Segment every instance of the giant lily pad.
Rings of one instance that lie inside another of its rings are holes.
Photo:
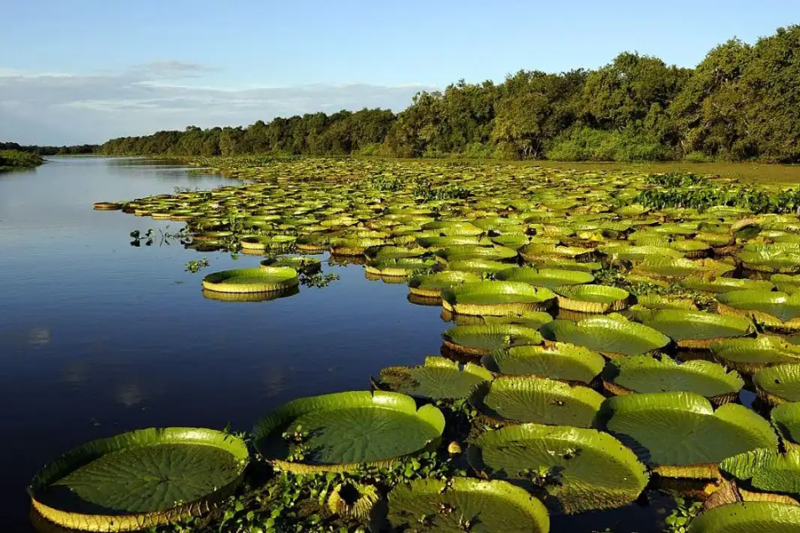
[[[482,367],[474,364],[468,363],[462,367],[458,363],[442,357],[428,356],[424,365],[411,367],[401,366],[384,368],[380,371],[379,385],[383,388],[411,396],[436,400],[445,399],[457,399],[466,398],[479,383],[493,379],[492,374]]]
[[[754,374],[753,381],[757,389],[759,395],[763,400],[772,405],[778,405],[787,402],[800,402],[800,362],[793,364],[786,364],[763,368]]]
[[[578,427],[590,427],[593,419],[604,399],[602,395],[587,387],[575,385],[540,377],[528,376],[499,376],[492,383],[487,382],[480,384],[470,396],[470,403],[483,414],[495,420],[511,422],[531,422],[550,425],[568,425]]]
[[[497,280],[523,282],[551,289],[561,286],[586,284],[594,281],[594,277],[591,273],[572,270],[548,269],[536,269],[529,267],[516,267],[498,272],[495,276]]]
[[[715,298],[721,303],[718,307],[719,312],[730,315],[751,317],[758,323],[769,329],[777,331],[800,331],[800,293],[796,293],[791,296],[785,293],[779,292],[756,290],[743,290],[720,294]]]
[[[599,352],[611,358],[622,356],[640,355],[664,347],[669,343],[670,339],[658,331],[643,325],[631,322],[615,316],[603,316],[586,318],[577,322],[565,320],[556,320],[543,326],[540,333],[547,339],[553,341],[570,343],[580,345]]]
[[[800,507],[784,503],[766,502],[733,503],[713,508],[702,513],[692,521],[688,529],[688,533],[800,533]]]
[[[461,246],[447,247],[435,253],[437,256],[442,258],[447,261],[453,261],[476,258],[503,262],[515,259],[518,256],[516,250],[502,246],[495,245],[491,246],[466,245]]]
[[[634,267],[632,273],[658,279],[681,279],[690,276],[714,276],[719,277],[731,273],[736,268],[729,264],[708,259],[694,260],[683,258],[654,257],[646,259]]]
[[[417,409],[413,398],[399,393],[378,391],[372,393],[359,391],[338,393],[299,399],[285,404],[257,423],[253,431],[255,445],[261,454],[274,465],[284,470],[299,472],[333,472],[354,470],[361,464],[374,465],[388,465],[402,457],[419,453],[436,445],[441,437],[445,424],[443,414],[431,404]]]
[[[456,285],[464,283],[481,281],[480,276],[474,273],[459,271],[448,271],[450,270],[431,274],[411,277],[408,282],[410,292],[418,296],[429,298],[440,298],[442,290],[448,289]]]
[[[699,311],[667,309],[638,313],[639,319],[646,325],[661,332],[676,341],[679,347],[691,349],[708,349],[713,341],[728,338],[750,335],[755,333],[755,328],[749,320],[739,317],[725,316]]]
[[[207,275],[202,282],[203,288],[209,291],[228,293],[260,293],[286,290],[295,287],[300,283],[297,273],[293,268],[285,267],[264,267],[260,268],[231,270],[219,272]]]
[[[745,268],[756,271],[764,272],[794,274],[800,273],[800,251],[796,250],[788,249],[774,245],[769,245],[765,247],[746,249],[740,252],[737,256]]]
[[[469,258],[450,261],[447,265],[447,269],[451,271],[458,271],[479,274],[493,274],[507,269],[509,264],[493,260],[477,258]]]
[[[621,288],[603,285],[586,284],[582,285],[561,286],[554,289],[558,298],[558,305],[560,309],[586,313],[603,313],[620,311],[627,307],[630,293]]]
[[[493,351],[520,345],[528,345],[539,344],[543,341],[540,333],[535,329],[520,325],[496,323],[497,324],[463,325],[457,325],[443,332],[442,336],[446,347],[459,353],[480,357],[488,354]]]
[[[455,313],[471,315],[497,315],[502,316],[511,313],[521,313],[531,311],[542,311],[552,307],[555,302],[556,295],[548,289],[534,286],[520,282],[492,281],[468,283],[442,291],[442,304],[445,309]]]
[[[715,357],[719,362],[744,374],[752,374],[762,368],[780,364],[795,363],[800,363],[800,347],[781,338],[772,336],[760,336],[756,338],[729,339],[722,341],[713,342],[710,347]]]
[[[800,449],[794,449],[781,453],[771,449],[759,449],[733,456],[721,462],[720,467],[721,472],[732,478],[736,479],[738,488],[743,494],[746,500],[751,498],[760,500],[787,501],[800,505],[796,499],[800,499]],[[795,499],[790,499],[781,495],[788,495]]]
[[[609,363],[605,368],[602,375],[605,388],[613,394],[620,395],[635,393],[646,393],[684,391],[692,392],[710,399],[714,404],[719,405],[734,401],[745,383],[737,372],[727,370],[719,364],[703,360],[692,360],[681,364],[666,356],[659,359],[645,355],[615,360]]]
[[[772,422],[778,430],[781,436],[788,448],[800,449],[800,402],[792,402],[779,405],[773,409],[770,414]]]
[[[523,375],[538,375],[558,380],[588,384],[592,382],[604,368],[605,360],[600,354],[581,346],[563,343],[553,343],[548,346],[517,346],[494,352],[482,358],[482,364],[491,371],[502,374]]]
[[[621,244],[616,244],[612,246],[607,246],[602,249],[603,252],[614,260],[633,261],[641,261],[653,257],[669,257],[680,258],[684,255],[679,251],[673,248],[657,246],[632,246]]]
[[[433,260],[429,260],[417,257],[406,257],[408,258],[385,259],[368,263],[365,267],[366,272],[373,275],[403,278],[407,277],[415,271],[420,270],[427,270],[435,264]]]
[[[701,396],[690,392],[665,392],[612,397],[604,402],[597,417],[598,428],[611,433],[632,449],[642,461],[648,464],[662,476],[683,478],[712,479],[718,476],[717,463],[731,456],[758,448],[777,449],[777,437],[768,422],[752,411],[738,404],[725,404],[715,411],[709,401]]]
[[[69,528],[98,531],[128,531],[163,525],[206,512],[234,491],[240,480],[249,459],[247,447],[240,439],[218,431],[196,428],[150,428],[94,441],[69,451],[46,466],[34,477],[29,489],[34,509],[50,522]]]
[[[550,525],[549,516],[544,505],[525,490],[503,481],[488,481],[459,477],[444,481],[424,478],[396,486],[389,494],[388,520],[395,531],[412,531],[416,529],[434,533],[455,533],[463,531],[474,533],[548,533]]]
[[[707,278],[695,276],[691,276],[679,281],[682,286],[697,291],[713,293],[725,293],[733,291],[748,290],[771,291],[774,287],[773,283],[769,281],[732,278],[723,277],[717,278]]]
[[[535,424],[521,424],[483,433],[467,451],[472,467],[490,477],[508,480],[535,493],[544,493],[544,503],[557,510],[568,514],[619,507],[635,501],[649,481],[646,469],[633,452],[612,436],[595,430],[560,426],[552,427]]]

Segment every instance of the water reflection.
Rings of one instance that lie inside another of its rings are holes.
[[[202,289],[203,296],[208,299],[226,302],[263,302],[286,298],[300,293],[299,287],[296,286],[289,289],[278,291],[255,293],[227,293]]]

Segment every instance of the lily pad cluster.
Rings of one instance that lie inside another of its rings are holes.
[[[260,267],[209,274],[202,283],[205,293],[241,298],[286,291],[298,285],[298,269],[319,264],[286,254],[327,254],[330,263],[362,266],[368,279],[408,284],[408,299],[414,304],[440,306],[444,321],[441,355],[420,357],[420,365],[386,367],[372,377],[372,389],[296,399],[267,415],[253,429],[254,450],[274,471],[304,475],[342,475],[321,507],[326,513],[362,521],[374,530],[449,531],[548,531],[551,516],[623,507],[673,481],[701,485],[703,496],[720,493],[688,528],[693,533],[720,531],[796,531],[800,489],[800,344],[791,335],[800,331],[800,218],[795,215],[754,214],[741,207],[715,206],[702,210],[672,206],[657,210],[634,201],[660,192],[664,181],[642,173],[581,172],[522,166],[355,160],[300,160],[229,170],[246,182],[213,190],[154,196],[117,204],[128,214],[185,222],[188,249],[236,251],[262,256]],[[31,494],[42,506],[65,487],[104,494],[102,480],[93,485],[102,455],[87,455],[85,463],[47,469],[38,476]],[[432,452],[453,466],[446,475],[411,475],[387,487],[373,480],[363,469],[390,468]],[[187,515],[182,507],[151,503],[133,509],[99,495],[96,503],[118,513],[156,513],[169,521]],[[740,402],[743,389],[758,397],[752,409]],[[47,518],[66,523],[52,512]]]

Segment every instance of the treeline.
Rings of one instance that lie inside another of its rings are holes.
[[[320,113],[257,122],[249,127],[200,129],[192,126],[183,131],[163,131],[149,136],[120,138],[106,142],[99,150],[108,155],[226,156],[244,154],[309,155],[376,155],[400,157],[489,157],[517,159],[600,160],[761,160],[769,162],[800,162],[800,26],[790,26],[751,45],[733,39],[713,49],[694,70],[666,65],[661,59],[624,52],[599,70],[578,70],[557,74],[522,70],[499,84],[488,81],[475,85],[460,81],[439,92],[419,92],[408,108],[396,115],[387,110],[342,111],[331,115]]]
[[[58,155],[83,155],[92,154],[99,151],[100,146],[88,144],[72,146],[39,146],[33,145],[25,146],[12,142],[0,142],[0,150],[10,151],[11,150],[21,152],[36,154],[41,156]]]
[[[0,170],[18,169],[29,168],[33,168],[43,163],[43,158],[39,155],[34,153],[15,150],[6,150],[0,149]]]

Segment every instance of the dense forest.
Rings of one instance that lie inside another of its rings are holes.
[[[14,151],[35,154],[42,156],[51,155],[81,155],[92,154],[98,151],[100,147],[97,145],[84,144],[86,145],[66,146],[25,146],[12,142],[0,142],[0,151]]]
[[[8,150],[0,149],[0,170],[8,170],[28,168],[33,168],[43,163],[43,159],[40,155],[30,152],[14,150]]]
[[[557,74],[523,70],[508,76],[502,84],[489,81],[472,85],[461,80],[442,91],[417,93],[409,107],[396,115],[388,110],[341,111],[330,115],[319,113],[260,121],[249,126],[203,129],[191,126],[184,131],[162,131],[148,136],[113,139],[102,145],[99,152],[109,155],[228,155],[263,153],[282,155],[375,155],[401,157],[492,157],[508,159],[608,160],[760,160],[770,162],[800,162],[800,26],[790,26],[752,45],[733,39],[711,50],[695,69],[671,67],[658,58],[624,52],[599,70],[578,70]]]

